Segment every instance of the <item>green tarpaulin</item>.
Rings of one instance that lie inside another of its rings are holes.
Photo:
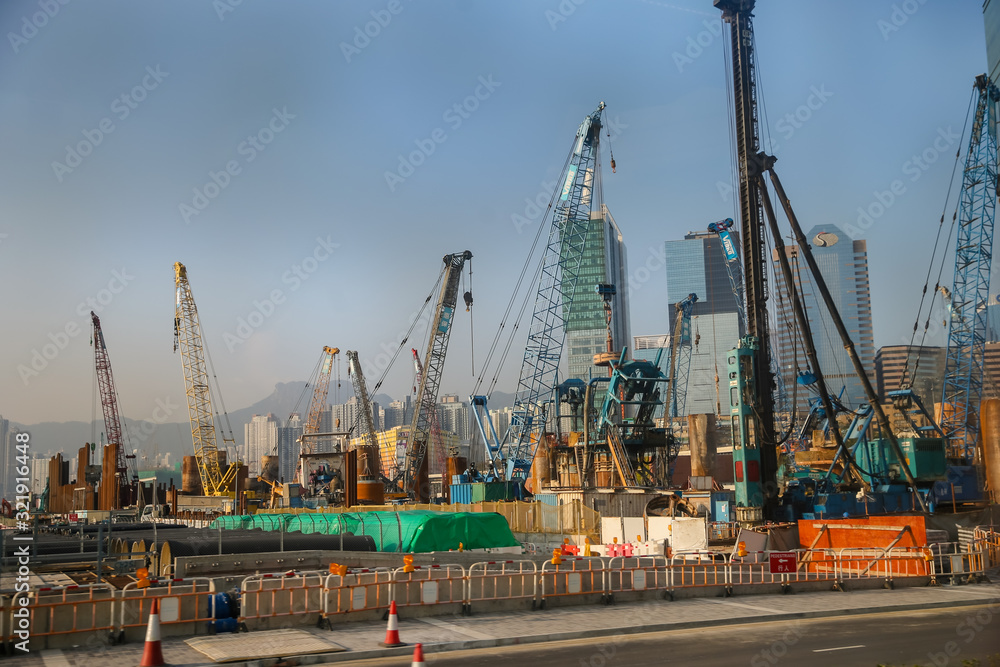
[[[221,517],[211,524],[213,528],[261,528],[265,530],[284,530],[291,532],[333,534],[347,533],[372,536],[379,551],[414,553],[458,549],[460,543],[467,549],[507,547],[518,545],[505,518],[498,513],[460,512],[438,512],[426,510],[407,510],[399,512],[382,512],[286,514],[261,514],[250,516]]]

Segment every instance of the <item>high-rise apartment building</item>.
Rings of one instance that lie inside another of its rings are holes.
[[[612,312],[611,329],[613,345],[617,352],[630,341],[626,251],[621,232],[605,204],[600,210],[592,212],[576,287],[572,301],[562,307],[566,325],[566,344],[568,355],[568,377],[586,380],[593,376],[607,376],[607,369],[593,366],[593,355],[607,351],[607,323],[603,298],[596,290],[597,284],[614,284],[616,293],[611,300]]]
[[[300,453],[300,446],[299,439],[302,435],[304,425],[298,413],[293,413],[282,427],[278,429],[279,476],[282,481],[289,482],[293,481]]]
[[[272,412],[267,415],[254,415],[249,423],[245,425],[246,461],[250,477],[254,478],[261,473],[261,458],[266,455],[272,455],[277,451],[278,441],[278,421]]]
[[[874,343],[866,244],[865,240],[853,240],[835,225],[824,224],[813,227],[807,235],[815,260],[870,380],[874,376]],[[846,407],[853,408],[867,401],[850,359],[839,337],[830,315],[819,294],[805,261],[800,259],[798,247],[789,245],[785,248],[799,295],[803,302],[815,345],[819,364],[829,392],[840,397]],[[797,371],[807,369],[806,357],[786,286],[779,276],[772,290],[777,302],[778,316],[771,329],[785,386],[790,388],[797,377]],[[799,411],[806,410],[810,394],[799,391],[798,396]],[[778,276],[777,257],[774,253],[775,270]]]
[[[672,334],[676,319],[675,305],[693,293],[699,298],[693,305],[691,316],[692,349],[685,404],[687,414],[716,414],[720,408],[723,414],[728,414],[726,374],[728,351],[736,347],[743,332],[737,300],[732,288],[726,266],[726,258],[718,234],[706,232],[690,232],[681,240],[674,240],[665,242],[665,260],[667,280],[667,299],[663,306],[669,320]],[[668,374],[669,360],[661,360],[661,368]],[[738,232],[731,232],[736,246],[740,246]]]

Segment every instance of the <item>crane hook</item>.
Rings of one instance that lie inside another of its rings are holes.
[[[466,291],[463,296],[466,306],[466,311],[469,312],[471,307],[473,304],[473,297],[471,291]]]
[[[612,172],[615,173],[616,171],[616,163],[613,157],[612,156],[610,163],[611,169],[612,167]]]

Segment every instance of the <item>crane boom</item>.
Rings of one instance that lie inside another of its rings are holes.
[[[997,167],[996,106],[1000,93],[984,73],[975,78],[977,101],[963,175],[956,249],[954,283],[951,295],[950,322],[943,393],[942,428],[950,443],[950,456],[972,460],[979,432],[978,406],[982,397],[983,371],[997,184]]]
[[[445,255],[443,259],[444,264],[442,285],[434,317],[431,323],[429,340],[419,384],[416,402],[404,464],[403,477],[403,492],[409,495],[416,493],[423,499],[427,498],[429,490],[417,489],[417,480],[427,452],[429,438],[434,424],[438,394],[451,332],[451,327],[459,291],[459,283],[465,263],[472,259],[472,253],[467,250],[463,252]],[[471,293],[466,293],[466,306],[471,306]]]
[[[372,479],[379,479],[381,475],[380,454],[378,437],[373,418],[372,408],[357,351],[348,350],[346,353],[348,362],[348,372],[351,378],[355,394],[359,404],[360,418],[362,430],[360,436],[365,444],[361,447],[364,458],[364,462],[359,462],[358,468],[360,476]]]
[[[222,471],[211,402],[210,389],[199,317],[184,265],[178,262],[174,264],[176,293],[174,331],[174,352],[180,349],[191,428],[193,446],[205,494],[209,496],[229,495],[233,493],[238,466],[237,462],[231,462],[225,472]]]
[[[125,450],[122,425],[118,403],[118,397],[114,382],[110,359],[107,349],[99,317],[91,310],[93,329],[93,342],[95,353],[95,363],[105,425],[105,432],[107,439],[107,446],[114,448],[115,471],[115,480],[102,479],[101,490],[101,504],[104,510],[118,509],[132,502],[130,491],[131,487],[128,466],[129,456]],[[110,497],[105,501],[105,493]]]
[[[309,409],[307,421],[303,430],[303,434],[313,434],[319,432],[322,413],[326,405],[334,359],[339,352],[339,348],[324,346],[318,374],[315,383]],[[311,444],[306,448],[311,452],[312,448]],[[314,439],[309,441],[314,443]]]
[[[553,196],[554,204],[547,244],[543,254],[535,303],[509,427],[502,440],[498,439],[488,415],[485,396],[472,396],[472,405],[477,424],[487,446],[495,472],[498,459],[506,458],[507,465],[506,476],[526,480],[547,420],[547,404],[555,387],[565,339],[566,310],[572,302],[576,291],[593,210],[600,202],[600,133],[605,105],[602,101],[595,111],[588,115],[579,126],[561,183]]]

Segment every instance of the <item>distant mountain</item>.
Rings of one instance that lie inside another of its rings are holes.
[[[190,426],[186,418],[186,406],[181,405],[167,416],[177,420],[158,424],[125,418],[123,424],[129,436],[128,441],[132,449],[151,458],[155,454],[171,453],[174,461],[192,453]],[[103,442],[104,420],[100,419],[92,424],[80,421],[64,422],[46,422],[30,425],[11,425],[31,434],[32,452],[49,456],[61,451],[66,459],[73,458],[79,448],[88,442]],[[282,425],[295,409],[305,420],[311,395],[303,381],[277,383],[270,395],[250,406],[229,413],[229,422],[237,445],[244,445],[244,425],[250,422],[253,416],[274,414]],[[496,391],[490,398],[489,409],[500,409],[512,406],[514,394]],[[374,395],[374,401],[385,409],[394,399],[385,393]],[[354,395],[349,382],[340,390],[340,400],[345,402]],[[217,425],[224,428],[225,420],[217,420]]]

